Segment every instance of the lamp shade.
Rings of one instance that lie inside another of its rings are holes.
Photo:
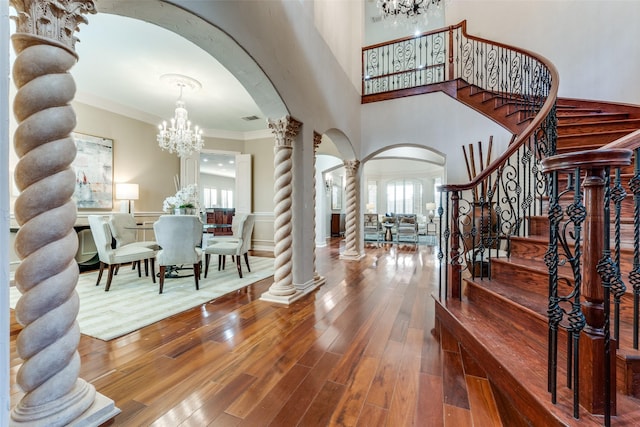
[[[139,196],[139,185],[131,183],[116,183],[115,198],[118,200],[138,200]]]
[[[436,206],[436,204],[432,202],[428,202],[430,203],[426,203],[426,209],[429,211],[435,210]]]

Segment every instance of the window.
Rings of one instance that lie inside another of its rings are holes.
[[[375,213],[377,209],[377,185],[376,181],[369,181],[367,187],[367,201],[366,206],[368,211]]]
[[[389,181],[386,188],[387,196],[387,212],[392,213],[422,213],[418,211],[422,205],[422,185],[419,180],[413,179]]]
[[[233,207],[233,191],[231,190],[221,190],[221,207],[224,208],[229,208]]]
[[[204,208],[212,208],[216,206],[217,202],[217,189],[215,188],[206,188],[206,186],[203,190],[203,196]]]

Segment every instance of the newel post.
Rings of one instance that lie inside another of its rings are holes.
[[[555,172],[576,173],[576,179],[580,179],[580,171],[584,171],[585,177],[583,183],[585,217],[583,226],[584,238],[577,237],[576,245],[583,245],[582,255],[578,260],[580,267],[576,273],[582,277],[575,277],[576,283],[581,283],[580,292],[580,307],[586,323],[579,337],[579,403],[591,414],[604,414],[607,419],[616,412],[616,392],[615,355],[616,343],[609,335],[610,290],[611,284],[602,271],[610,255],[609,243],[608,190],[607,168],[615,168],[630,165],[632,151],[625,149],[609,149],[584,151],[553,156],[542,161],[543,171],[546,175]]]
[[[582,275],[583,279],[581,293],[583,297],[582,308],[586,323],[580,342],[580,388],[581,404],[592,414],[603,414],[605,410],[606,395],[605,390],[608,382],[610,389],[611,414],[615,414],[616,400],[615,386],[616,380],[615,357],[605,357],[607,350],[607,337],[605,333],[605,303],[603,282],[598,271],[598,264],[605,250],[605,219],[604,215],[605,193],[605,173],[604,166],[587,168],[583,185],[586,214],[584,225],[584,253],[582,267]],[[609,380],[607,383],[605,365],[607,358],[610,367],[609,372]],[[616,343],[611,338],[609,351],[615,353]]]
[[[460,191],[451,191],[451,211],[450,224],[451,230],[450,253],[449,271],[450,285],[450,293],[449,297],[461,299],[462,268],[460,261],[460,243],[459,205]]]

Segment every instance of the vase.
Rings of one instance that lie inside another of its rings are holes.
[[[185,209],[183,208],[174,208],[174,215],[181,215],[185,214]]]

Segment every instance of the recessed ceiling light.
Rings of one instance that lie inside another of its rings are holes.
[[[222,163],[218,163],[218,166],[221,167],[224,165]]]
[[[208,162],[210,160],[207,158],[203,158],[204,163],[205,162]]]
[[[229,160],[229,164],[234,164],[234,160]]]

